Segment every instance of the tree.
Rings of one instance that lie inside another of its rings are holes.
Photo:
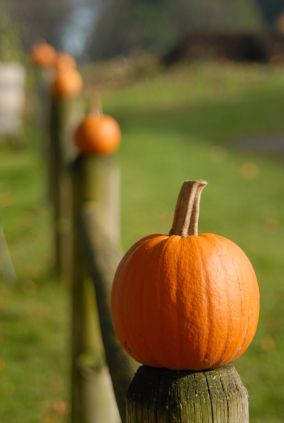
[[[61,32],[66,20],[67,20],[71,10],[80,0],[74,0],[70,2],[70,0],[49,0],[45,2],[37,0],[26,0],[22,1],[14,0],[1,0],[1,9],[5,10],[6,14],[18,21],[21,27],[23,48],[29,49],[35,42],[41,39],[46,40],[57,47],[60,47]]]
[[[90,46],[91,55],[95,58],[108,57],[119,54],[124,54],[137,49],[143,49],[161,51],[166,49],[186,33],[193,30],[243,31],[251,32],[258,31],[262,28],[262,20],[258,5],[252,0],[206,0],[114,0],[105,11],[98,25],[94,28],[93,41]]]
[[[284,13],[284,5],[283,0],[257,0],[258,3],[264,18],[269,28],[272,29],[277,19],[280,15]]]

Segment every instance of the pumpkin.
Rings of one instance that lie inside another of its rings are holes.
[[[75,143],[77,147],[82,154],[98,154],[105,155],[113,153],[119,146],[121,138],[121,130],[116,120],[110,116],[104,115],[97,113],[91,113],[85,117],[75,132]]]
[[[222,236],[210,233],[198,235],[198,221],[200,194],[207,182],[200,180],[184,182],[178,199],[172,227],[169,235],[154,234],[140,240],[130,248],[118,266],[114,279],[111,304],[114,329],[121,343],[131,356],[145,365],[180,370],[202,370],[216,368],[232,362],[245,352],[252,340],[256,331],[259,315],[259,288],[254,270],[249,260],[240,247],[230,240]]]
[[[55,97],[60,98],[69,98],[73,97],[77,95],[81,92],[83,84],[82,78],[80,74],[76,69],[70,68],[65,68],[58,70],[55,74],[54,79],[51,86],[52,93]]]
[[[57,55],[56,51],[50,44],[46,43],[39,43],[33,46],[31,54],[32,58],[32,59],[38,66],[46,68],[49,68],[53,66]]]
[[[57,53],[54,63],[54,67],[56,70],[67,69],[73,68],[74,70],[76,67],[76,62],[74,58],[69,54],[64,52],[59,52],[61,53]]]

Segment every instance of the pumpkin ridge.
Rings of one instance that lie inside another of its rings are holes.
[[[121,299],[122,297],[121,306],[122,325],[123,329],[123,337],[127,339],[128,347],[132,354],[136,357],[136,350],[133,346],[133,340],[132,333],[129,328],[128,319],[129,317],[127,312],[128,308],[127,306],[128,298],[127,292],[131,289],[131,276],[133,272],[133,268],[128,269],[127,279],[127,283],[122,284],[123,288],[122,287],[122,292]],[[125,272],[125,268],[126,264],[134,259],[135,255],[140,248],[143,244],[144,238],[142,242],[138,241],[129,251],[129,254],[127,254],[126,259],[123,263],[123,272]]]
[[[247,297],[247,292],[245,296],[246,297],[246,301],[245,302],[244,295],[244,288],[242,284],[241,283],[241,277],[240,270],[237,265],[235,261],[232,261],[233,267],[237,276],[238,279],[239,291],[241,295],[240,298],[241,305],[241,309],[240,316],[244,316],[250,313],[246,313],[250,306],[246,303],[248,302]],[[242,340],[237,348],[234,352],[234,357],[238,355],[242,350],[244,346],[247,342],[249,334],[250,321],[249,314],[245,322],[245,329],[241,337]]]
[[[176,314],[176,320],[177,324],[176,333],[179,334],[177,338],[177,343],[176,347],[177,347],[176,353],[177,357],[177,363],[179,363],[179,367],[181,367],[182,359],[182,340],[180,335],[182,331],[183,320],[181,315],[182,311],[182,305],[180,300],[180,296],[178,292],[180,290],[182,290],[180,274],[181,274],[181,268],[182,254],[181,252],[184,248],[183,238],[181,238],[177,244],[179,248],[177,252],[176,269],[175,274],[176,274],[175,289],[175,296],[176,308],[175,306]]]
[[[210,291],[211,287],[209,283],[211,277],[208,277],[208,273],[206,264],[203,259],[200,244],[201,239],[193,237],[193,241],[195,245],[195,253],[199,259],[199,269],[200,279],[202,282],[202,289],[203,293],[202,295],[203,299],[202,306],[202,312],[204,326],[206,327],[206,342],[203,342],[204,346],[202,350],[204,356],[201,360],[205,362],[208,351],[209,343],[209,334],[211,334],[212,326],[212,319],[210,319],[212,308],[211,295],[208,295],[208,291]],[[205,318],[206,315],[206,319]]]
[[[149,290],[148,283],[151,282],[151,289],[153,289],[157,278],[153,275],[160,274],[160,268],[159,264],[162,258],[163,252],[166,248],[167,244],[167,238],[165,239],[160,239],[159,243],[155,244],[151,249],[151,258],[155,254],[158,258],[157,262],[154,260],[151,264],[150,272],[151,276],[150,281],[145,278],[143,278],[142,290],[141,295],[141,303],[143,306],[141,316],[143,332],[145,336],[149,335],[148,324],[148,311],[147,313]],[[144,339],[144,350],[147,350],[147,355],[151,358],[151,362],[159,364],[159,359],[157,356],[156,345],[152,343],[150,339]],[[157,316],[151,316],[157,321]],[[159,294],[159,288],[156,292]],[[145,300],[145,291],[147,296]]]
[[[217,366],[222,363],[223,360],[222,357],[226,356],[227,358],[228,354],[228,347],[230,339],[230,333],[229,328],[231,327],[232,323],[232,316],[231,309],[228,305],[232,302],[231,301],[228,283],[224,283],[222,287],[223,292],[226,289],[225,293],[226,297],[226,302],[225,300],[226,308],[226,336],[225,338],[223,347],[219,355],[220,355],[218,359],[215,360],[214,365],[215,366]],[[223,266],[220,256],[217,253],[215,256],[215,261],[216,259],[219,261],[220,267],[222,270]],[[218,235],[214,235],[213,243],[217,245],[216,239],[215,241],[216,236],[219,242],[219,237]],[[208,238],[211,240],[211,244],[212,242],[212,237],[209,236]],[[231,352],[230,356],[234,355]],[[239,282],[239,276],[238,278],[238,284]],[[232,346],[231,349],[232,351]]]
[[[158,309],[159,322],[158,331],[160,344],[162,345],[164,351],[168,351],[168,344],[164,334],[162,322],[166,321],[165,320],[163,316],[163,310],[165,310],[165,307],[163,305],[163,293],[159,288],[159,281],[156,279],[155,281],[157,286],[157,290],[158,294],[159,302],[157,309]],[[159,259],[159,264],[156,265],[159,269],[159,271],[164,268],[164,263],[165,263],[168,251],[170,249],[172,242],[171,237],[167,237],[167,238]],[[162,368],[164,364],[160,362],[159,364]]]
[[[237,276],[238,283],[239,287],[241,309],[239,315],[240,316],[245,316],[245,309],[247,309],[247,305],[245,308],[244,294],[243,285],[242,287],[241,281],[241,277],[239,269],[234,260],[232,261],[233,267]],[[237,348],[238,349],[234,351],[234,356],[236,356],[242,349],[246,342],[248,336],[249,318],[248,316],[246,323],[245,331],[242,335],[242,340]],[[240,319],[243,320],[243,319],[244,318]]]
[[[140,260],[141,256],[143,256],[144,266],[142,266],[145,270],[147,262],[146,255],[150,253],[143,251],[141,253],[140,249],[144,249],[148,242],[152,238],[156,239],[156,237],[150,236],[144,238],[137,243],[136,248],[128,250],[130,253],[124,263],[123,267],[128,267],[127,276],[124,276],[127,280],[125,287],[122,303],[122,310],[124,310],[123,317],[124,331],[125,335],[124,338],[127,338],[129,347],[139,362],[144,361],[140,359],[145,353],[145,348],[148,344],[143,337],[137,337],[137,321],[136,324],[136,329],[131,328],[131,324],[129,324],[129,319],[133,318],[133,313],[131,309],[129,314],[129,304],[131,304],[132,299],[136,294],[133,294],[133,288],[132,281],[135,280],[139,282],[139,286],[136,288],[137,294],[137,298],[141,299],[138,303],[141,306],[139,310],[141,319],[139,323],[143,318],[145,321],[143,307],[143,300],[142,302],[143,295],[142,291],[145,291],[145,287],[146,279],[142,278],[140,272],[138,277],[134,275],[139,269],[141,265]],[[160,242],[165,240],[162,234],[151,248],[152,251]],[[142,322],[139,326],[141,332],[145,334],[145,323]],[[127,265],[127,262],[136,262],[138,259],[137,265],[130,266],[130,269]],[[137,354],[137,350],[143,351],[141,357]],[[138,347],[136,346],[138,341]]]
[[[129,273],[128,265],[133,259],[139,249],[147,242],[158,237],[165,240],[167,236],[160,234],[153,234],[144,237],[139,240],[133,245],[131,246],[121,260],[115,273],[112,291],[111,303],[113,324],[118,334],[120,334],[120,341],[131,354],[136,356],[134,358],[138,361],[140,361],[137,356],[135,348],[133,348],[133,337],[129,330],[129,326],[128,305],[126,300],[127,296],[126,292],[131,288],[131,280],[133,278]],[[122,316],[118,321],[115,317],[118,315]],[[121,283],[122,279],[125,279],[125,283]],[[129,341],[129,335],[131,338]]]
[[[157,308],[157,312],[155,317],[159,324],[157,327],[157,334],[159,341],[155,343],[155,353],[159,356],[156,361],[158,367],[168,367],[168,354],[170,349],[169,342],[169,327],[166,331],[166,325],[162,323],[167,320],[168,311],[166,311],[166,306],[169,301],[169,296],[168,289],[170,285],[169,282],[171,278],[171,275],[169,275],[169,266],[167,265],[168,259],[168,254],[171,254],[172,245],[176,238],[166,236],[159,258],[157,265],[157,270],[160,278],[154,278],[155,286],[157,291],[159,295],[159,303]],[[161,290],[161,280],[165,281],[164,282]],[[160,351],[162,350],[163,352],[162,357]],[[172,334],[170,331],[171,335],[172,340]],[[162,347],[161,349],[160,344]]]
[[[147,295],[147,284],[149,283],[149,279],[146,278],[140,274],[139,276],[140,284],[140,293],[139,291],[140,299],[139,303],[140,305],[139,309],[140,315],[139,324],[141,331],[144,335],[141,337],[140,341],[143,347],[143,355],[145,354],[145,349],[147,352],[147,356],[150,356],[152,362],[153,354],[150,347],[149,349],[149,343],[147,338],[148,332],[145,328],[147,328],[146,319],[147,317],[145,313],[145,304],[144,304],[145,292]],[[147,257],[149,253],[153,254],[153,247],[152,245],[150,251],[145,251],[145,249],[141,255],[140,251],[139,268],[141,265],[141,258],[142,254],[144,263],[143,270],[150,269],[150,272],[146,272],[152,276],[153,269],[153,265],[149,266]],[[134,335],[134,344],[136,344],[136,351],[137,349],[137,333],[133,332],[135,333],[131,333],[132,341]],[[143,241],[140,246],[141,248],[145,248],[145,243],[146,245],[149,239]],[[140,352],[142,349],[139,348]],[[151,277],[150,282],[151,284]],[[136,305],[137,308],[137,302]]]
[[[238,349],[235,354],[236,356],[237,357],[243,353],[243,350],[246,350],[247,346],[247,342],[249,345],[256,331],[256,327],[253,334],[249,333],[251,332],[250,327],[251,329],[252,313],[248,312],[246,329],[241,343],[240,342],[240,346]],[[252,288],[252,284],[254,284],[254,281],[252,280],[251,273],[249,275],[249,285],[250,285],[249,289],[251,292]],[[248,258],[245,256],[246,261],[252,266]],[[249,303],[247,306],[248,311],[249,311],[251,307]],[[236,265],[234,261],[234,265],[236,268]],[[245,296],[248,297],[248,294]],[[254,272],[253,268],[252,269]]]

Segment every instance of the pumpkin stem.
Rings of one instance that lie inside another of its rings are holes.
[[[197,180],[193,181],[185,181],[183,184],[179,194],[176,206],[175,211],[172,227],[169,234],[172,235],[178,235],[184,237],[191,235],[198,235],[199,206],[200,202],[201,193],[203,189],[207,184],[207,182],[203,180]]]
[[[93,102],[91,112],[91,114],[98,117],[102,116],[103,113],[102,104],[99,98],[96,98]]]

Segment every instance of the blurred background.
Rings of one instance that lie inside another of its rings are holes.
[[[250,257],[258,276],[261,293],[261,318],[256,338],[246,354],[235,364],[250,394],[251,422],[279,423],[284,421],[284,313],[283,306],[284,240],[283,173],[284,145],[284,0],[50,0],[44,3],[34,0],[1,0],[0,25],[0,359],[0,421],[6,423],[67,422],[70,414],[69,385],[69,300],[65,289],[59,285],[51,268],[55,257],[52,250],[50,211],[45,201],[44,167],[39,153],[48,131],[40,121],[37,94],[38,75],[29,56],[34,44],[45,41],[75,57],[84,78],[84,96],[99,100],[105,112],[115,117],[122,127],[123,137],[118,157],[122,180],[122,245],[124,251],[140,237],[155,232],[167,233],[170,228],[176,197],[183,180],[201,178],[210,181],[202,197],[200,231],[222,234],[238,243]]]
[[[100,0],[50,0],[43,11],[41,6],[33,0],[27,0],[24,5],[15,1],[1,0],[1,55],[8,54],[11,59],[19,48],[29,50],[32,45],[40,39],[46,40],[59,49],[66,50],[83,60],[92,60],[145,50],[161,54],[174,45],[191,31],[236,34],[280,35],[284,32],[283,4],[282,0],[229,0],[201,1],[193,0],[187,1],[157,0],[153,1],[127,0],[104,1]],[[12,51],[5,51],[9,46]]]

